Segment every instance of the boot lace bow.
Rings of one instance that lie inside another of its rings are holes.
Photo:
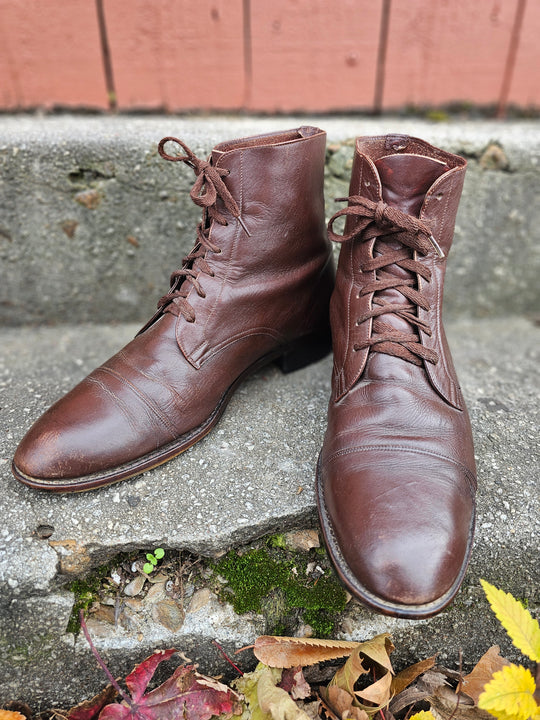
[[[202,272],[213,278],[214,273],[205,258],[207,251],[219,254],[222,250],[210,241],[210,229],[213,221],[225,226],[229,223],[217,206],[218,196],[228,211],[238,220],[245,232],[249,235],[240,215],[240,209],[223,180],[229,173],[228,169],[217,167],[210,162],[197,157],[189,147],[178,138],[167,136],[161,140],[158,146],[158,152],[163,159],[174,162],[183,162],[192,168],[196,176],[196,180],[190,191],[190,196],[194,203],[203,209],[203,217],[197,228],[197,243],[186,257],[182,259],[182,267],[171,274],[169,292],[158,301],[158,309],[177,315],[181,315],[189,322],[195,322],[195,313],[187,298],[191,285],[200,297],[206,297],[197,276]],[[179,145],[185,154],[171,155],[165,151],[165,145],[170,142]],[[178,299],[178,303],[172,303],[174,299]]]
[[[441,258],[445,255],[432,235],[430,229],[423,221],[381,201],[375,202],[359,195],[336,200],[349,202],[348,207],[337,212],[331,219],[328,226],[329,237],[332,241],[341,243],[353,240],[364,242],[375,241],[369,258],[362,264],[361,273],[374,272],[374,279],[363,284],[357,298],[373,294],[370,309],[357,319],[357,326],[373,318],[370,337],[352,347],[355,352],[369,347],[374,352],[383,353],[401,358],[416,365],[422,365],[422,360],[434,364],[438,362],[437,353],[421,344],[418,329],[429,335],[433,334],[429,324],[418,317],[418,307],[430,311],[430,304],[425,296],[416,287],[416,274],[427,282],[431,281],[431,270],[416,259],[416,252],[424,256],[434,249]],[[334,222],[342,216],[354,218],[356,222],[350,232],[340,235],[333,230]],[[390,313],[407,322],[411,327],[411,331],[398,330],[383,318]],[[389,301],[379,296],[380,291],[395,289],[403,296],[403,301]],[[406,276],[393,274],[392,266],[408,271]]]

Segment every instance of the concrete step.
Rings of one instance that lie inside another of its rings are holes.
[[[395,117],[373,119],[357,117],[151,117],[0,116],[0,260],[2,271],[0,290],[0,323],[12,325],[41,322],[122,322],[146,320],[169,285],[168,280],[194,242],[199,212],[188,197],[194,174],[186,167],[160,160],[156,144],[166,134],[181,137],[197,153],[205,156],[217,141],[313,123],[328,130],[328,150],[326,174],[327,215],[335,213],[334,197],[347,196],[354,137],[396,131],[418,136],[448,150],[465,155],[470,160],[447,277],[446,311],[449,318],[539,312],[540,228],[540,135],[538,122],[453,121],[441,124]]]
[[[32,328],[6,328],[1,332],[2,364],[0,372],[2,440],[0,466],[3,482],[0,502],[0,703],[17,698],[37,706],[68,705],[99,689],[104,681],[84,640],[65,631],[74,600],[65,585],[123,551],[163,548],[212,556],[267,534],[315,526],[314,469],[323,434],[330,386],[331,358],[285,377],[272,365],[249,380],[237,391],[220,423],[208,437],[169,464],[114,486],[78,495],[55,496],[30,490],[11,477],[10,462],[17,442],[36,417],[76,382],[131,338],[138,327],[131,325],[80,325]],[[460,647],[467,663],[475,662],[489,645],[498,641],[512,658],[518,656],[488,611],[478,580],[481,576],[528,601],[533,612],[538,611],[540,583],[538,560],[540,517],[538,436],[538,371],[540,328],[524,318],[508,317],[503,319],[463,320],[448,323],[448,334],[474,428],[479,480],[477,536],[472,561],[463,587],[451,608],[429,621],[398,621],[375,615],[351,601],[342,615],[335,633],[336,637],[361,639],[386,630],[392,633],[399,648],[398,659],[416,660],[439,651],[447,664],[456,664]],[[205,671],[223,672],[225,666],[211,642],[214,637],[231,652],[268,630],[262,615],[239,616],[207,592],[195,605],[186,603],[184,622],[173,628],[157,613],[135,614],[127,626],[93,621],[92,630],[98,647],[117,676],[158,647],[176,647],[201,663]]]

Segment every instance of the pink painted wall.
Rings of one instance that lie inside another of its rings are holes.
[[[56,105],[106,109],[108,105],[103,69],[99,32],[94,1],[90,0],[0,0],[0,109],[13,109],[39,107],[50,108]]]
[[[119,109],[284,112],[322,112],[375,109],[395,109],[411,105],[435,107],[457,102],[496,106],[511,103],[527,108],[540,106],[540,2],[533,0],[277,0],[0,0],[0,110],[62,107],[104,109],[117,105]],[[98,22],[98,7],[102,5],[104,22]]]

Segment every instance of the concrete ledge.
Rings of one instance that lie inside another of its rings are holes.
[[[0,116],[0,261],[3,275],[0,290],[0,324],[144,321],[148,318],[160,296],[168,289],[168,277],[193,245],[199,212],[187,196],[194,179],[190,169],[162,161],[157,154],[157,142],[165,135],[181,136],[196,153],[205,155],[217,141],[311,123],[326,128],[329,140],[326,175],[327,214],[335,212],[334,197],[347,195],[354,136],[403,131],[470,158],[447,280],[446,309],[448,317],[534,313],[539,311],[540,219],[540,135],[538,122],[452,121],[442,124],[391,117],[372,119],[352,116],[343,118],[167,117]]]
[[[3,329],[1,337],[3,355],[0,376],[2,421],[0,518],[0,704],[16,697],[43,707],[80,700],[103,685],[84,640],[65,633],[73,598],[61,587],[120,551],[160,546],[212,555],[232,546],[249,542],[267,532],[314,525],[314,468],[324,430],[331,369],[331,358],[286,377],[272,366],[246,382],[233,398],[221,422],[209,436],[175,460],[140,477],[90,493],[60,497],[32,491],[16,482],[8,469],[16,444],[32,421],[57,398],[133,335],[136,325]],[[351,602],[342,619],[339,636],[360,639],[388,629],[402,645],[401,656],[411,661],[441,650],[453,664],[460,648],[471,662],[496,641],[513,657],[518,657],[488,612],[478,581],[481,576],[528,601],[534,613],[539,604],[538,542],[540,535],[539,458],[537,449],[539,328],[524,319],[513,318],[450,322],[448,334],[474,428],[480,487],[476,543],[470,570],[457,600],[448,611],[427,622],[397,621],[377,616]],[[260,616],[236,617],[230,608],[211,599],[172,633],[155,621],[129,631],[106,628],[96,640],[117,675],[158,646],[176,646],[201,663],[207,672],[224,670],[210,639],[216,638],[232,651],[266,630]],[[40,524],[53,527],[50,538],[40,538]]]

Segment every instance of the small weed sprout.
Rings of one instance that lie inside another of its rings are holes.
[[[155,568],[160,560],[164,557],[165,553],[163,548],[157,547],[153,553],[147,553],[146,556],[148,562],[145,563],[142,568],[144,573],[148,574],[152,573]]]

